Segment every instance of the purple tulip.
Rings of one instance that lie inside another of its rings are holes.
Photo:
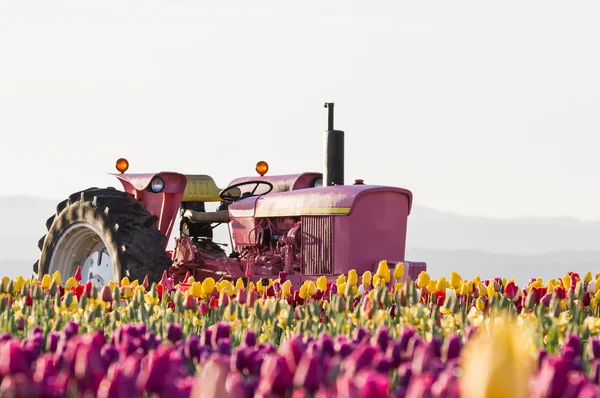
[[[229,355],[231,354],[231,342],[229,338],[221,338],[218,343],[218,345],[217,349],[220,354]]]
[[[389,342],[390,338],[388,329],[384,326],[383,326],[377,330],[376,339],[377,343],[382,351],[385,351]]]
[[[374,346],[366,345],[360,345],[346,360],[351,361],[347,369],[351,374],[355,374],[362,369],[370,366],[378,351]]]
[[[355,330],[354,335],[354,342],[358,344],[359,343],[365,340],[370,338],[370,336],[368,332],[364,327],[361,326]]]
[[[596,337],[591,337],[588,343],[588,354],[591,359],[600,359],[600,338]]]
[[[416,332],[415,328],[409,327],[404,327],[401,334],[400,339],[401,350],[406,353],[409,343],[409,342],[413,336]]]
[[[300,336],[296,334],[296,336],[288,340],[282,344],[280,351],[282,355],[286,358],[293,372],[298,365],[303,354],[307,347]]]
[[[160,393],[172,383],[169,376],[172,364],[170,360],[170,354],[172,349],[167,346],[160,346],[151,354],[146,367],[141,369],[140,373],[137,380],[137,384],[138,388],[149,392]]]
[[[345,358],[351,354],[353,349],[352,350],[352,346],[349,343],[345,342],[342,343],[338,345],[337,351],[338,355],[339,355],[343,358]]]
[[[390,359],[385,356],[386,355],[380,352],[375,357],[373,361],[374,367],[375,370],[380,373],[388,373],[392,368],[392,363]]]
[[[402,350],[401,343],[397,341],[393,341],[388,345],[388,349],[386,350],[386,354],[391,363],[394,368],[398,367],[402,361]]]
[[[577,356],[581,355],[581,340],[578,335],[574,334],[569,334],[563,347],[564,350],[567,347],[571,347],[576,354]]]
[[[559,396],[563,397],[568,385],[568,374],[570,365],[565,359],[557,357],[546,357],[539,372],[536,376],[533,383],[534,387],[532,390],[532,398],[539,398]]]
[[[19,342],[15,340],[11,340],[6,342],[0,343],[0,358],[3,358],[0,362],[0,377],[4,377],[18,373],[27,373],[28,370],[25,356]]]
[[[329,334],[321,334],[319,344],[321,352],[329,356],[333,356],[335,353],[335,346],[334,341]]]
[[[12,338],[11,334],[7,333],[3,333],[1,334],[0,335],[0,343],[3,342],[5,342],[11,340]]]
[[[435,377],[429,373],[423,373],[425,374],[417,375],[411,377],[409,384],[407,388],[406,395],[408,397],[433,398],[433,395],[431,390],[433,385],[435,381]]]
[[[387,375],[378,374],[374,372],[368,370],[364,370],[357,376],[357,380],[356,384],[359,389],[359,396],[366,397],[384,397],[388,395],[389,381]]]
[[[205,328],[201,337],[201,345],[204,346],[212,346],[212,334],[213,330],[209,328]]]
[[[169,323],[167,330],[167,337],[170,341],[174,343],[182,339],[183,333],[181,325],[172,323]]]
[[[225,385],[225,389],[230,397],[249,398],[253,398],[253,392],[246,383],[244,377],[240,373],[234,372],[229,372],[226,378]]]
[[[257,341],[256,333],[252,330],[248,329],[245,333],[243,341],[243,344],[246,346],[251,347],[255,345]]]
[[[279,395],[284,395],[288,388],[292,386],[294,376],[288,365],[288,361],[283,356],[276,354],[269,354],[265,358],[261,368],[260,377],[260,381],[256,391],[259,393],[273,393]]]
[[[451,360],[459,357],[461,350],[461,338],[455,334],[445,339],[443,348],[445,360]]]
[[[218,342],[222,339],[226,338],[230,338],[230,329],[231,327],[229,323],[225,322],[219,322],[214,326],[212,335],[211,336],[211,344],[214,348],[218,347]]]
[[[302,357],[295,371],[293,381],[294,386],[305,389],[312,393],[316,392],[323,380],[323,373],[321,359],[317,356],[306,353]]]
[[[459,387],[458,378],[452,370],[446,370],[441,372],[439,376],[436,380],[431,387],[431,392],[434,398],[448,397],[449,398],[460,398],[460,391]]]

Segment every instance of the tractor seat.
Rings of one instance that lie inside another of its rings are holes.
[[[225,223],[230,221],[229,212],[226,210],[222,211],[208,212],[202,212],[186,209],[183,214],[182,217],[197,223]]]

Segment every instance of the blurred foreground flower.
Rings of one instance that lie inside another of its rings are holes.
[[[515,320],[506,316],[496,318],[487,330],[480,330],[464,349],[461,358],[461,364],[463,371],[460,381],[461,397],[466,398],[525,398],[529,396],[528,385],[530,379],[535,372],[535,360],[523,346],[523,337],[528,331],[526,326],[516,324]]]

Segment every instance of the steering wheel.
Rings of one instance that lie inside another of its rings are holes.
[[[251,181],[247,181],[232,185],[228,187],[221,191],[219,195],[222,200],[234,202],[243,199],[247,197],[255,196],[259,196],[267,194],[273,190],[273,186],[270,182],[258,180],[253,180]],[[247,191],[242,195],[241,191],[239,187],[253,184],[255,185],[253,189],[249,192]],[[266,185],[268,189],[264,192],[262,192],[257,195],[254,194],[261,185]]]

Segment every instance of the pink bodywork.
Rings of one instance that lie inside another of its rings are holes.
[[[244,199],[229,206],[229,210],[232,220],[231,226],[235,244],[250,245],[256,244],[252,234],[260,219],[267,217],[293,217],[301,219],[305,216],[312,219],[316,216],[326,216],[333,225],[325,227],[332,232],[332,275],[338,275],[354,268],[360,274],[368,270],[373,272],[380,260],[404,261],[407,220],[412,204],[412,193],[406,189],[380,186],[351,185],[316,188],[299,191],[283,192]],[[316,242],[316,252],[323,252],[319,247],[324,242]]]
[[[230,258],[198,251],[189,237],[184,235],[177,237],[175,250],[169,253],[174,263],[170,275],[179,282],[188,271],[197,281],[206,277],[238,279],[246,277],[245,271],[248,264],[253,271],[254,282],[262,277],[277,277],[276,269],[284,269],[295,286],[306,279],[313,280],[324,274],[330,281],[354,268],[360,276],[366,271],[375,272],[379,261],[387,260],[391,267],[402,261],[405,266],[405,275],[415,279],[421,271],[426,270],[425,263],[404,262],[407,220],[412,204],[412,193],[406,189],[382,186],[356,185],[325,187],[314,187],[314,183],[323,173],[301,173],[288,175],[245,177],[232,181],[228,186],[249,181],[265,181],[273,184],[274,189],[269,194],[242,199],[229,205],[230,223],[235,247],[250,251],[240,258]],[[114,174],[122,183],[125,190],[143,202],[150,213],[158,217],[158,229],[166,238],[170,236],[187,183],[185,175],[169,172],[151,174]],[[257,248],[258,238],[274,231],[282,231],[278,244],[263,245],[260,253]],[[163,192],[157,194],[147,190],[150,183],[158,175],[166,182]]]
[[[187,177],[181,174],[172,172],[159,172],[161,173],[141,174],[114,174],[121,182],[125,191],[131,194],[137,199],[142,201],[149,212],[158,217],[158,228],[161,233],[168,238],[171,233],[187,183]],[[154,177],[161,177],[165,185],[163,191],[159,193],[154,193],[147,190],[151,182]]]

